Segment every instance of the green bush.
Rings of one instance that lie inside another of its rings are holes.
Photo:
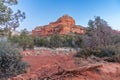
[[[113,62],[120,62],[120,53],[110,58],[110,61]]]
[[[11,43],[19,45],[22,49],[23,47],[23,50],[26,50],[28,48],[29,49],[33,49],[34,47],[34,41],[32,36],[24,35],[26,36],[21,35],[19,36],[12,36],[12,37],[8,39]]]
[[[54,48],[61,47],[71,47],[76,48],[77,47],[81,47],[83,42],[82,39],[82,37],[77,35],[63,35],[65,36],[61,35],[59,35],[55,34],[57,35],[52,35],[48,37],[34,37],[34,45],[40,47],[40,46],[53,48],[54,46]]]
[[[109,56],[109,60],[108,58],[107,61],[114,62],[120,62],[120,44],[115,44],[117,45],[113,45],[111,48],[114,52],[116,54],[110,57]]]
[[[34,37],[34,45],[38,47],[42,47],[40,46],[44,47],[48,47],[49,46],[49,42],[48,38],[50,37]]]
[[[109,45],[111,46],[101,47],[89,48],[85,48],[79,51],[75,56],[77,57],[81,57],[86,58],[91,56],[92,55],[93,55],[100,58],[107,58],[106,61],[115,62],[120,62],[120,49],[119,51],[120,46],[113,45]]]
[[[101,50],[98,48],[85,48],[83,49],[82,49],[79,51],[78,52],[75,56],[77,57],[81,57],[86,58],[92,55],[97,55],[101,53]]]
[[[116,51],[114,47],[109,47],[109,46],[105,48],[102,48],[101,51],[101,55],[98,56],[100,57],[113,57],[111,56],[115,55]]]
[[[22,57],[18,49],[14,46],[12,46],[14,45],[9,43],[9,42],[0,42],[0,79],[5,78],[7,78],[18,75],[19,74],[24,73],[29,66],[27,63],[22,61]]]

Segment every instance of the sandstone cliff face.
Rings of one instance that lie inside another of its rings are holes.
[[[86,31],[84,30],[86,29],[81,26],[79,26],[75,25],[75,20],[71,17],[67,15],[63,15],[65,16],[60,17],[57,21],[49,23],[48,25],[36,27],[33,31],[32,29],[32,35],[37,36],[48,36],[54,34],[66,35],[70,33],[84,34]]]

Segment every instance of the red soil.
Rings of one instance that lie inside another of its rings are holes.
[[[27,62],[31,65],[30,71],[29,71],[25,74],[20,75],[16,77],[13,79],[11,80],[44,80],[37,77],[42,77],[46,74],[46,75],[50,75],[55,72],[57,71],[57,69],[58,65],[59,65],[67,69],[69,69],[74,68],[79,66],[75,64],[75,60],[72,55],[62,54],[63,53],[59,54],[55,54],[51,53],[51,51],[48,52],[50,53],[47,53],[48,51],[43,50],[44,54],[34,55],[35,53],[34,51],[27,51],[31,53],[32,53],[32,54],[33,55],[29,55],[23,57],[23,60]],[[107,63],[105,62],[101,64],[104,66],[97,68],[87,71],[83,72],[80,74],[73,74],[63,78],[61,80],[120,80],[120,64],[118,63]],[[91,64],[91,63],[87,61],[83,61],[83,63],[81,63],[81,66],[86,65],[87,62],[87,65]],[[46,72],[45,74],[41,74],[43,73],[41,72]],[[61,79],[54,79],[56,80],[60,80]],[[23,52],[23,56],[24,54],[26,52]],[[40,75],[44,75],[42,76]]]

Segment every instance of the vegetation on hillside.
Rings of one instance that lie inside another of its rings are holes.
[[[82,40],[81,35],[60,35],[56,34],[48,37],[34,37],[34,42],[35,46],[39,46],[38,47],[40,46],[53,48],[64,47],[72,47],[73,48],[78,47],[82,47]]]

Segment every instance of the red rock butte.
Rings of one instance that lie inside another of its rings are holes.
[[[71,17],[67,15],[63,15],[65,16],[60,17],[57,21],[49,23],[48,25],[36,27],[33,31],[32,29],[32,35],[35,36],[47,36],[55,34],[66,35],[71,33],[80,34],[85,34],[86,31],[85,28],[79,25],[77,25],[75,24],[75,20]]]

